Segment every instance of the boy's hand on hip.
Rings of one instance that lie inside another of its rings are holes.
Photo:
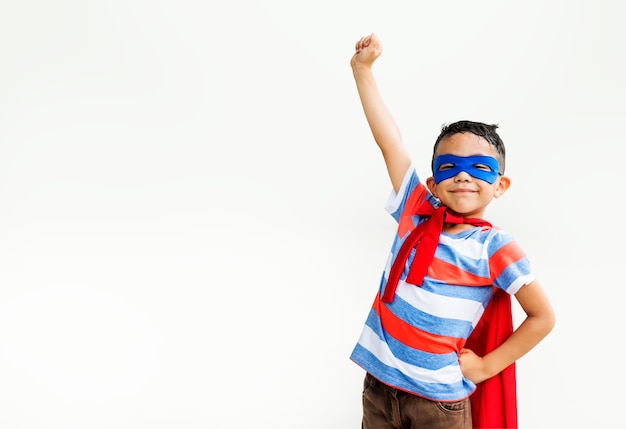
[[[491,375],[488,375],[485,370],[485,364],[483,358],[478,356],[470,349],[463,348],[459,353],[458,357],[459,359],[459,364],[464,377],[477,384],[491,377]]]

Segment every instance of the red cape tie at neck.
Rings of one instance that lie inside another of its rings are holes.
[[[470,225],[493,227],[490,223],[482,219],[474,218],[466,218],[449,210],[443,205],[436,209],[432,205],[429,200],[425,200],[417,209],[416,214],[428,218],[422,222],[410,233],[401,246],[390,271],[383,296],[382,301],[388,303],[392,302],[401,275],[411,250],[416,247],[416,254],[413,261],[406,279],[407,283],[421,286],[424,278],[433,259],[444,223],[461,224],[465,223]]]

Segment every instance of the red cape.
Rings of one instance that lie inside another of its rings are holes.
[[[473,429],[479,429],[495,428],[502,429],[517,429],[517,407],[515,362],[497,375],[479,384],[470,398],[472,407]],[[479,356],[483,356],[497,347],[509,337],[513,331],[513,325],[510,295],[497,288],[481,319],[467,341],[465,347],[472,350]]]

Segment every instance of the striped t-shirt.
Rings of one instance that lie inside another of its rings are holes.
[[[398,230],[373,304],[358,342],[350,358],[380,381],[396,388],[437,401],[455,401],[470,396],[476,385],[463,377],[458,361],[458,353],[480,319],[496,287],[513,294],[534,279],[528,259],[512,237],[498,228],[473,227],[456,234],[442,233],[433,261],[421,287],[404,282],[416,250],[411,252],[397,287],[395,297],[390,304],[381,301],[389,271],[403,241],[414,227],[424,220],[412,214],[415,208],[427,198],[437,207],[439,202],[420,181],[412,166],[407,173],[398,193],[393,193],[385,207],[398,223]]]

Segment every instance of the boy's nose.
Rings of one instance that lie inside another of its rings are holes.
[[[472,178],[468,173],[464,171],[460,171],[457,175],[454,176],[454,181],[471,181],[472,179]]]

